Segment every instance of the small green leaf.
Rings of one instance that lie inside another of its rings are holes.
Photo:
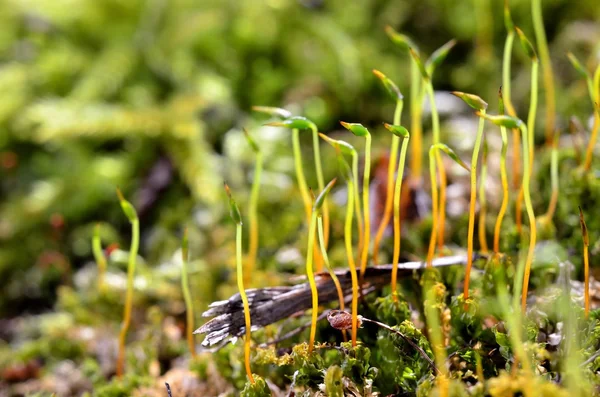
[[[404,127],[399,125],[393,125],[386,123],[384,123],[384,127],[395,135],[402,138],[408,139],[410,138],[410,134],[408,130]]]
[[[372,71],[375,76],[379,78],[392,100],[397,101],[403,101],[403,96],[396,84],[390,79],[381,72],[375,69]]]
[[[355,135],[360,137],[364,137],[370,134],[367,128],[365,128],[362,124],[358,123],[349,123],[341,121],[340,123],[343,127],[347,129]]]
[[[457,43],[455,39],[452,39],[433,52],[426,62],[425,66],[429,76],[431,76],[436,69],[440,66],[447,56],[449,52]]]
[[[488,105],[483,99],[476,95],[457,91],[453,91],[450,93],[461,99],[467,104],[474,109],[479,110],[483,110],[487,109]]]
[[[385,28],[386,33],[393,43],[397,45],[404,51],[408,52],[411,47],[418,53],[418,48],[416,45],[409,37],[394,30],[391,26],[387,25]]]
[[[517,27],[515,27],[521,43],[526,53],[530,58],[533,61],[537,61],[537,55],[533,46],[522,30]]]
[[[506,30],[510,33],[514,30],[514,24],[511,15],[509,3],[509,0],[505,0],[504,5],[504,22]]]
[[[423,78],[427,80],[429,80],[429,75],[419,55],[413,48],[409,48],[410,53],[418,67],[420,71]]]
[[[505,112],[504,103],[502,90],[502,86],[501,86],[498,91],[498,101],[499,111],[500,115],[504,115]]]
[[[284,109],[276,107],[258,106],[254,106],[253,105],[252,110],[270,115],[271,116],[275,116],[280,118],[285,119],[292,117],[292,113]]]
[[[324,134],[320,133],[319,132],[319,136],[324,140],[335,148],[340,150],[343,154],[352,156],[352,155],[356,154],[356,150],[355,149],[352,145],[345,141],[341,140],[336,140],[331,138]]]
[[[185,227],[182,239],[182,260],[185,264],[188,260],[189,256],[188,257],[189,250],[188,229],[189,228]]]
[[[304,117],[300,116],[296,116],[294,117],[288,118],[284,120],[279,122],[274,122],[268,123],[265,125],[272,126],[285,127],[293,129],[303,130],[310,129],[316,129],[316,125],[311,121]]]
[[[313,206],[313,211],[320,211],[321,208],[324,203],[327,196],[330,191],[335,184],[337,179],[338,178],[335,178],[329,182],[325,187],[323,190],[315,200]]]
[[[582,78],[587,79],[591,79],[591,75],[589,73],[585,68],[579,61],[572,52],[567,52],[567,56],[572,65]]]
[[[462,161],[458,155],[449,147],[445,144],[441,143],[433,144],[430,148],[430,153],[433,153],[434,150],[441,150],[446,153],[449,157],[462,167],[468,171],[470,171],[470,169],[468,165]]]
[[[224,184],[224,187],[228,197],[229,197],[230,215],[234,222],[239,225],[242,225],[242,219],[241,214],[239,208],[237,204],[234,200],[231,194],[230,187],[226,184]]]
[[[129,220],[131,222],[137,221],[138,217],[135,209],[131,203],[124,199],[124,198],[120,190],[120,189],[117,188],[117,193],[120,203],[122,209],[126,216]]]
[[[248,131],[244,127],[243,131],[247,141],[255,154],[260,152],[260,148],[259,147],[255,141],[250,135]]]
[[[525,123],[518,118],[506,115],[492,115],[484,114],[479,112],[475,112],[478,116],[483,117],[488,120],[499,126],[508,128],[512,129],[519,128]]]

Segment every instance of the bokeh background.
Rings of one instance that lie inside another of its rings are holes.
[[[96,269],[90,252],[93,227],[100,221],[104,245],[110,248],[109,273],[118,298],[122,293],[130,231],[114,190],[119,187],[140,213],[142,232],[138,285],[143,307],[158,306],[162,312],[183,313],[179,284],[180,264],[175,260],[184,226],[190,229],[193,293],[198,312],[212,300],[225,298],[234,292],[233,255],[234,227],[230,224],[222,183],[227,180],[244,212],[248,198],[254,158],[240,130],[247,127],[267,155],[259,212],[261,221],[259,267],[266,277],[255,277],[257,286],[277,282],[279,274],[271,270],[294,272],[301,266],[302,206],[295,184],[289,131],[261,126],[267,119],[251,112],[251,105],[281,106],[312,119],[327,134],[339,130],[339,120],[361,122],[375,130],[375,157],[384,156],[389,137],[380,129],[381,121],[390,121],[394,108],[370,70],[379,69],[396,82],[404,93],[409,93],[409,60],[384,34],[386,24],[412,37],[427,55],[453,37],[459,41],[433,79],[437,91],[459,90],[483,96],[495,110],[496,92],[500,84],[501,60],[505,31],[500,0],[425,0],[419,1],[355,0],[4,0],[0,2],[0,281],[0,316],[3,325],[24,314],[67,313],[67,323],[119,322],[121,310],[109,305],[101,316],[87,310],[98,303],[86,302],[79,292],[92,287]],[[591,69],[600,55],[600,9],[596,0],[547,0],[543,1],[545,25],[557,81],[559,125],[563,129],[570,114],[578,116],[586,123],[591,111],[585,86],[567,61],[566,52],[571,50]],[[513,58],[513,100],[521,116],[526,113],[529,91],[529,62],[517,42]],[[511,5],[514,21],[533,39],[530,1],[512,0]],[[314,184],[309,135],[302,137],[309,183]],[[336,175],[335,162],[326,163],[326,179]],[[471,114],[460,107],[457,113]],[[543,119],[543,91],[540,112]]]

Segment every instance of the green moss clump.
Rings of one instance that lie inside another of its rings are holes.
[[[255,374],[253,374],[254,379],[256,383],[247,382],[245,386],[242,390],[240,394],[241,397],[270,397],[272,394],[267,384],[263,378]]]

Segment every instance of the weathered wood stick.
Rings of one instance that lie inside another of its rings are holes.
[[[309,309],[312,305],[309,284],[305,283],[292,286],[280,286],[246,290],[248,297],[253,329],[258,329]],[[245,332],[243,308],[239,292],[227,300],[213,302],[201,316],[206,317],[214,317],[195,331],[194,334],[207,334],[201,346],[209,348],[226,342],[230,339],[240,336]],[[388,284],[390,280],[392,265],[382,265],[367,268],[362,287],[363,296]],[[320,273],[316,277],[318,291],[319,303],[323,304],[338,300],[336,288],[328,273]],[[465,255],[438,258],[433,261],[433,266],[438,267],[454,265],[464,265],[467,260]],[[425,268],[425,262],[406,262],[398,265],[398,277],[408,277],[413,271]],[[335,270],[345,296],[351,295],[351,276],[349,270]]]

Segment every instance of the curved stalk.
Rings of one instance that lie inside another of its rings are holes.
[[[503,193],[503,196],[500,208],[496,221],[494,231],[494,244],[493,249],[495,254],[498,255],[500,251],[500,235],[503,219],[507,209],[509,197],[507,172],[506,165],[506,159],[508,140],[506,127],[500,125],[502,144],[500,162],[501,181]],[[500,99],[500,114],[504,114],[504,106],[502,89],[499,91]]]
[[[295,169],[297,181],[303,202],[305,211],[305,214],[307,218],[307,222],[310,222],[311,210],[311,200],[305,176],[303,170],[301,148],[300,150],[299,130],[295,128],[292,131],[292,139],[294,159]]]
[[[123,320],[119,336],[118,345],[119,346],[117,359],[116,372],[117,377],[121,377],[124,372],[125,348],[126,336],[130,325],[133,301],[134,284],[134,280],[137,256],[139,248],[139,219],[133,206],[123,198],[121,192],[117,190],[121,206],[124,212],[128,218],[131,224],[132,236],[128,262],[127,285],[126,296],[124,310]]]
[[[242,302],[244,311],[245,328],[244,349],[244,361],[246,374],[250,382],[254,385],[255,381],[251,371],[250,360],[251,346],[250,348],[251,338],[251,317],[248,299],[246,293],[244,283],[242,252],[242,217],[238,207],[231,194],[229,187],[225,183],[225,189],[229,198],[230,216],[236,224],[236,275],[237,285]]]
[[[352,330],[351,334],[352,346],[355,347],[357,343],[358,315],[358,281],[356,265],[353,257],[352,238],[352,232],[354,197],[352,193],[354,189],[352,179],[348,178],[347,181],[347,203],[344,238],[348,264],[350,269],[352,285],[352,301],[351,305],[352,323]]]
[[[361,260],[360,275],[363,276],[367,266],[370,243],[370,205],[369,192],[371,160],[371,137],[370,134],[365,136],[366,141],[365,152],[365,160],[363,180],[363,194],[362,199],[364,219],[364,243],[363,250],[361,254]]]
[[[488,146],[484,135],[483,140],[482,168],[479,189],[480,211],[478,221],[478,233],[480,249],[483,254],[487,254],[489,250],[487,242],[486,231],[486,226],[487,204],[486,200],[485,187],[487,176],[488,164],[487,166],[488,152]]]
[[[410,96],[411,132],[412,141],[411,154],[411,174],[414,179],[420,179],[422,176],[422,136],[422,102],[421,78],[418,66],[413,58],[411,56],[410,85],[411,83]]]
[[[316,125],[311,124],[312,137],[313,141],[313,148],[315,165],[317,177],[319,191],[323,191],[325,187],[323,175],[321,158],[320,153],[319,138],[318,131]],[[329,209],[328,204],[326,199],[323,205],[323,216],[325,236],[325,246],[327,247],[329,239],[330,226],[329,213]],[[322,261],[320,258],[319,262],[318,271],[322,271]]]
[[[246,276],[245,283],[251,282],[249,278],[253,274],[257,257],[259,235],[258,218],[258,202],[260,190],[260,184],[263,165],[263,155],[258,146],[245,129],[244,132],[249,143],[256,155],[254,176],[252,184],[251,193],[249,203],[249,226],[250,230],[249,247],[248,259],[245,274]]]
[[[388,168],[388,172],[384,213],[379,225],[374,241],[373,248],[373,261],[376,266],[379,262],[378,257],[381,241],[390,221],[392,213],[392,206],[394,199],[394,178],[396,170],[395,168],[398,155],[400,140],[399,136],[393,135],[392,140]],[[393,125],[400,125],[403,102],[402,100],[398,100],[396,106],[393,122]]]
[[[551,184],[552,190],[551,197],[546,215],[547,221],[551,223],[556,210],[559,194],[559,187],[558,164],[558,135],[554,140],[552,145],[551,158]]]
[[[330,264],[327,252],[325,245],[324,234],[323,221],[322,216],[319,215],[317,219],[317,231],[320,249],[325,265],[331,278],[334,283],[338,295],[339,305],[339,310],[345,311],[345,305],[343,291],[340,283],[338,278]],[[344,341],[348,340],[347,339],[345,330],[342,330]]]
[[[543,78],[545,93],[545,109],[546,123],[545,127],[546,145],[553,145],[553,140],[555,121],[555,87],[553,75],[553,71],[549,53],[546,35],[544,28],[542,12],[541,0],[533,0],[531,4],[532,8],[533,23],[537,46],[539,50],[543,73]]]
[[[589,286],[589,255],[588,251],[589,249],[589,237],[587,227],[585,222],[583,213],[581,207],[579,207],[580,224],[582,232],[583,248],[584,270],[584,307],[586,320],[589,316],[590,305]]]
[[[594,114],[594,122],[589,142],[586,151],[586,155],[584,163],[584,170],[588,172],[591,168],[592,161],[594,148],[595,147],[599,129],[600,125],[600,110],[597,103]]]
[[[359,232],[358,240],[358,244],[357,257],[356,261],[359,262],[361,257],[364,246],[364,223],[361,208],[360,196],[358,178],[358,153],[354,152],[352,156],[352,174],[354,189],[354,204],[357,220]]]
[[[432,147],[429,152],[429,159],[430,181],[431,185],[432,207],[432,226],[427,256],[427,268],[431,268],[433,259],[435,253],[436,241],[438,233],[437,229],[438,215],[438,193],[436,177],[436,154],[434,148]]]
[[[447,181],[446,174],[440,154],[436,151],[435,156],[439,166],[440,185],[439,188],[440,195],[439,196],[439,204],[438,208],[439,214],[439,226],[437,229],[438,233],[437,242],[439,250],[443,249],[445,236],[445,224],[446,190]],[[433,144],[436,144],[440,142],[440,136],[439,115],[437,111],[437,107],[435,101],[433,86],[429,79],[425,83],[428,96],[431,108],[432,127],[433,137]]]
[[[309,226],[308,243],[306,265],[306,272],[311,291],[312,303],[311,323],[308,352],[311,353],[314,347],[314,342],[316,334],[316,326],[318,314],[318,292],[315,281],[313,269],[313,251],[315,236],[315,232],[317,220],[317,211],[313,210]]]
[[[481,109],[480,113],[484,116],[480,118],[471,161],[470,178],[471,187],[470,194],[469,217],[467,243],[467,263],[464,284],[463,296],[465,300],[469,298],[469,286],[470,276],[473,260],[473,238],[474,232],[475,212],[477,188],[476,186],[477,180],[477,163],[483,134],[483,130],[485,122],[485,109]]]
[[[397,175],[394,190],[393,202],[394,216],[394,244],[392,261],[391,290],[392,296],[395,301],[397,300],[397,269],[399,260],[401,241],[401,229],[400,206],[400,202],[403,176],[406,157],[410,136],[407,131],[407,136],[403,139],[400,157],[398,162]]]
[[[522,135],[524,159],[523,186],[526,210],[529,218],[530,234],[530,239],[525,266],[525,271],[523,280],[521,304],[522,311],[525,312],[526,308],[526,302],[528,290],[528,285],[530,276],[531,266],[534,254],[536,241],[536,222],[531,199],[530,188],[530,177],[531,169],[526,165],[530,164],[528,142],[529,142],[528,129],[522,122],[520,128]]]
[[[96,223],[92,240],[92,250],[98,269],[98,280],[97,287],[99,291],[103,291],[105,286],[104,282],[104,278],[106,270],[107,265],[107,261],[101,246],[100,225]]]

